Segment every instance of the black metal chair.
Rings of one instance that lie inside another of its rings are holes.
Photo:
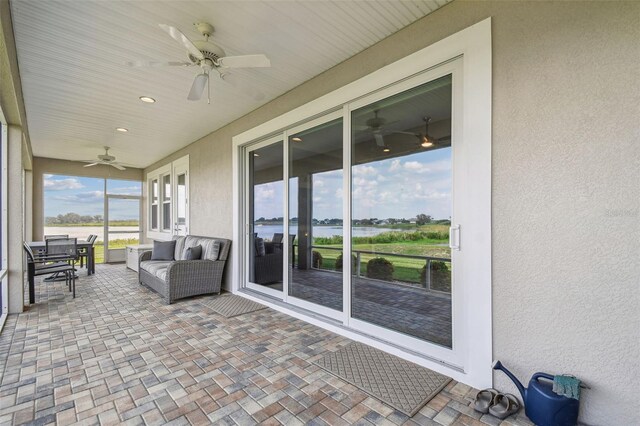
[[[73,291],[73,296],[75,299],[75,269],[73,263],[69,263],[64,256],[49,256],[46,254],[34,254],[28,244],[24,241],[23,246],[27,256],[27,267],[29,287],[29,292],[30,304],[35,301],[35,276],[58,274],[64,274],[66,282],[70,291]]]
[[[73,296],[75,299],[75,263],[78,259],[77,238],[55,238],[51,239],[45,240],[46,248],[46,256],[50,259],[66,262],[71,265],[73,273],[71,275],[73,292]]]
[[[88,256],[88,250],[90,249],[86,249],[82,248],[84,249],[80,249],[79,254],[80,268],[84,267],[84,261],[86,260],[87,264],[87,268],[91,268],[90,267]],[[91,233],[87,239],[87,243],[88,242],[93,246],[97,238],[97,235],[92,234]]]

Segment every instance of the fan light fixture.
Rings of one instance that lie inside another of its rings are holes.
[[[436,142],[436,140],[430,136],[429,137],[428,127],[430,120],[431,122],[431,117],[424,117],[423,120],[425,123],[425,133],[421,138],[421,146],[425,148],[427,148],[433,146]]]
[[[291,140],[294,142],[302,142],[302,139],[299,137],[293,137]]]
[[[157,101],[153,98],[148,96],[140,96],[139,98],[142,102],[147,103],[154,103]]]
[[[129,131],[127,128],[122,127],[118,127],[117,126],[116,131],[120,132],[125,133]]]

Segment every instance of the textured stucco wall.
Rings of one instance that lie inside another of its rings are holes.
[[[43,183],[45,174],[53,174],[73,176],[117,179],[141,181],[143,174],[143,170],[135,168],[128,168],[122,171],[109,166],[100,165],[88,168],[84,167],[86,163],[39,157],[34,157],[32,177],[33,184],[32,201],[33,210],[31,215],[32,219],[32,232],[33,238],[37,240],[43,238],[44,214],[44,202]]]
[[[231,237],[232,212],[231,137],[290,110],[490,16],[493,21],[493,152],[492,156],[493,310],[494,358],[500,359],[524,381],[535,371],[577,374],[593,388],[583,395],[581,422],[602,425],[640,424],[640,411],[635,400],[640,364],[640,223],[640,86],[640,2],[468,2],[457,0],[255,111],[152,166],[146,172],[185,154],[191,154],[191,233]],[[503,391],[517,392],[501,373],[495,375],[495,386]]]

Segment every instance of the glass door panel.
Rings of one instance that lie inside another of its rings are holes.
[[[140,211],[140,198],[123,198],[115,196],[108,196],[107,199],[108,204],[107,209],[108,216],[107,227],[107,236],[105,239],[105,258],[107,262],[122,262],[126,260],[126,253],[125,249],[127,245],[139,244],[140,234],[140,227],[139,223]]]
[[[343,283],[341,263],[343,246],[342,236],[343,216],[342,189],[343,177],[343,119],[335,119],[289,135],[289,279],[288,292],[289,296],[339,311],[343,311]]]
[[[283,142],[279,141],[269,145],[248,151],[248,223],[249,227],[247,236],[248,274],[249,282],[255,284],[254,288],[271,294],[282,294],[283,286],[284,254],[282,240],[284,232],[284,207],[283,154]]]
[[[452,216],[452,157],[451,134],[452,104],[452,76],[448,75],[352,111],[351,165],[352,245],[351,317],[404,335],[433,343],[451,349],[452,345],[451,257],[448,232]]]

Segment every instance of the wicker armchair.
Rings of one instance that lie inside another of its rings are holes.
[[[162,296],[166,303],[169,304],[178,299],[205,294],[220,293],[223,274],[229,252],[231,241],[227,239],[191,236],[173,238],[177,241],[173,261],[151,261],[152,252],[142,253],[139,259],[139,282],[155,291]],[[203,247],[202,260],[183,260],[184,249],[199,245]],[[219,250],[215,250],[215,245],[219,245]]]

